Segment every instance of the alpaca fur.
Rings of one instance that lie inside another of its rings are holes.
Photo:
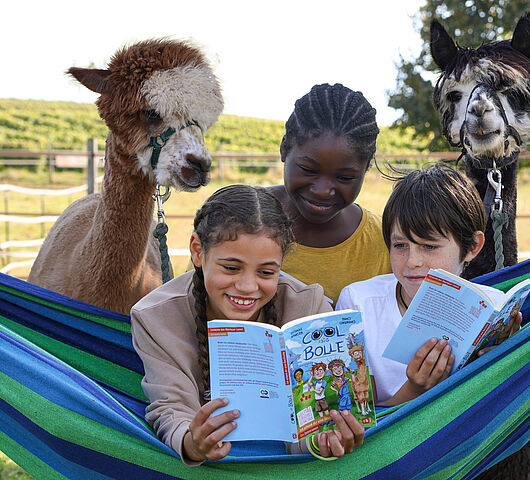
[[[526,12],[518,22],[511,40],[490,43],[473,50],[456,46],[441,24],[435,20],[431,24],[431,36],[430,43],[432,57],[442,71],[435,88],[434,102],[441,115],[444,134],[452,146],[459,146],[465,150],[466,174],[474,181],[483,200],[489,184],[487,174],[494,161],[501,172],[503,188],[502,196],[504,212],[508,214],[508,224],[502,230],[505,266],[517,263],[516,216],[518,155],[530,134],[530,12]],[[464,277],[471,278],[495,270],[495,248],[491,218],[488,218],[485,247],[464,271]]]
[[[201,51],[189,42],[161,39],[144,41],[120,50],[114,54],[106,70],[70,68],[68,73],[88,88],[100,94],[96,102],[99,113],[109,129],[106,145],[103,187],[101,193],[89,195],[73,203],[64,211],[50,231],[31,270],[28,281],[73,298],[129,315],[130,307],[146,294],[161,284],[160,255],[157,241],[152,234],[156,224],[153,219],[154,203],[152,198],[156,183],[192,192],[208,182],[211,159],[204,145],[203,134],[217,119],[224,106],[219,84]],[[152,148],[148,146],[151,137],[159,135],[172,126],[176,131],[162,148],[156,170],[152,170],[150,163]],[[199,126],[185,126],[190,121],[196,122]]]

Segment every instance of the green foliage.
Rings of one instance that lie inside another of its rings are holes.
[[[443,136],[440,120],[432,101],[435,77],[439,70],[432,60],[429,50],[430,21],[437,18],[459,46],[475,48],[485,43],[511,38],[514,29],[518,19],[530,6],[530,0],[426,0],[414,19],[423,42],[423,46],[419,57],[413,60],[401,58],[395,91],[389,94],[389,106],[404,111],[394,126],[399,128],[414,127],[417,136],[430,138],[430,150],[448,150],[448,144]]]
[[[84,104],[69,102],[55,102],[31,100],[0,99],[0,149],[8,149],[45,150],[49,149],[86,150],[87,139],[96,137],[102,149],[107,132],[107,127],[98,115],[97,108],[94,104]],[[279,146],[284,133],[284,122],[229,115],[221,115],[218,122],[213,125],[204,137],[208,151],[215,153],[226,152],[248,152],[279,153]],[[418,136],[412,128],[399,130],[382,127],[378,140],[378,151],[385,153],[403,153],[409,151],[425,151],[429,144],[428,137],[422,130]]]

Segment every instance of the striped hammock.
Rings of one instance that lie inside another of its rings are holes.
[[[364,445],[345,457],[333,462],[318,461],[307,455],[287,456],[281,442],[234,442],[229,457],[194,468],[184,466],[177,455],[160,441],[143,419],[145,400],[140,385],[144,369],[131,344],[129,317],[74,300],[0,273],[0,449],[37,479],[224,479],[256,478],[267,479],[331,478],[336,479],[470,479],[524,446],[529,441],[530,327],[525,327],[503,344],[415,400],[401,406],[378,410],[378,426],[367,430]],[[530,260],[477,279],[480,283],[497,286],[505,290],[530,275]],[[522,310],[526,321],[530,320],[530,304],[528,300]]]

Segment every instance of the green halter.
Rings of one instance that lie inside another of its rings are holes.
[[[167,141],[176,131],[174,128],[170,127],[160,135],[151,137],[148,146],[153,147],[150,163],[153,170],[156,168],[162,147],[164,146]],[[179,128],[179,131],[187,127],[193,126],[197,126],[202,131],[201,126],[194,120],[190,120],[192,121],[187,121],[184,125]]]

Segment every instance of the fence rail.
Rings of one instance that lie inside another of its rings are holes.
[[[38,251],[12,251],[11,248],[23,248],[40,247],[45,238],[26,241],[9,240],[9,223],[29,223],[41,223],[41,235],[44,236],[44,223],[55,222],[61,213],[47,212],[42,208],[40,214],[28,212],[8,212],[7,194],[13,192],[28,195],[53,196],[66,196],[86,191],[90,193],[95,191],[95,185],[101,182],[103,177],[96,177],[97,168],[104,165],[104,152],[98,152],[96,139],[90,139],[87,146],[87,151],[55,150],[51,149],[42,151],[11,149],[0,149],[0,166],[28,166],[43,165],[43,160],[48,167],[51,181],[55,168],[83,168],[88,170],[87,184],[67,189],[35,189],[6,184],[0,186],[0,190],[4,196],[4,213],[0,215],[0,220],[6,227],[6,241],[0,243],[0,257],[31,259],[24,261],[12,262],[2,268],[0,272],[6,273],[14,268],[30,266]],[[222,180],[224,168],[275,167],[281,164],[279,154],[267,153],[222,152],[212,154],[213,166],[218,169],[218,177]],[[426,153],[398,154],[376,153],[379,162],[395,163],[404,160],[412,161],[411,168],[415,168],[424,160],[455,160],[460,156],[460,152],[430,152]],[[189,255],[188,249],[169,249],[169,255]],[[165,215],[169,219],[192,219],[194,215]],[[519,157],[522,160],[530,160],[530,151],[522,151]],[[519,252],[523,258],[530,257],[530,252]],[[530,218],[530,215],[520,214],[516,218]],[[407,167],[400,163],[399,168]]]

